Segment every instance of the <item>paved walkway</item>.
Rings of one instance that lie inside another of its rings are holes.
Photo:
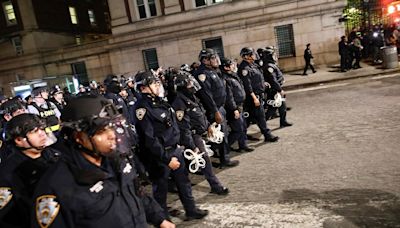
[[[351,70],[344,73],[340,72],[339,65],[327,66],[329,65],[317,65],[316,67],[317,73],[312,73],[310,69],[307,77],[302,75],[303,70],[301,70],[290,72],[284,72],[285,80],[284,89],[289,90],[301,87],[316,85],[322,83],[343,80],[354,78],[376,75],[380,75],[396,73],[396,72],[400,73],[400,68],[390,69],[382,69],[382,65],[373,66],[368,63],[361,63],[362,68],[355,70]]]

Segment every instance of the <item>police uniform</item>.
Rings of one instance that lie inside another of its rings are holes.
[[[123,116],[128,120],[130,124],[134,124],[134,119],[133,115],[129,112],[127,105],[124,100],[120,95],[110,92],[105,92],[107,93],[103,96],[107,99],[111,100],[116,107],[121,110]]]
[[[40,105],[34,102],[27,106],[29,113],[36,114],[37,114],[42,118],[46,120],[47,127],[45,128],[46,132],[55,132],[60,130],[59,119],[59,118],[61,114],[54,103],[49,101],[45,101],[45,103]]]
[[[51,165],[55,163],[61,153],[49,148],[43,150],[40,157],[36,159],[30,158],[14,146],[9,147],[12,151],[11,155],[4,161],[0,165],[0,227],[30,227],[31,210],[33,198],[33,192],[39,180],[43,174]]]
[[[267,126],[265,118],[265,114],[263,104],[263,99],[265,88],[265,83],[264,78],[262,73],[256,65],[243,60],[238,68],[238,75],[242,80],[246,94],[245,108],[245,112],[248,112],[251,118],[255,120],[262,133],[266,139],[271,137],[271,131]],[[254,104],[253,98],[251,97],[250,93],[254,93],[260,102],[260,106],[256,107]]]
[[[224,133],[224,141],[220,144],[212,144],[213,149],[218,149],[221,166],[231,163],[229,155],[230,150],[228,143],[228,132],[226,116],[225,103],[230,103],[231,105],[234,101],[232,96],[227,96],[227,92],[226,83],[224,79],[218,75],[217,71],[208,68],[202,63],[197,71],[196,70],[195,76],[202,88],[206,93],[210,95],[212,101],[213,109],[219,111],[223,118],[223,122],[221,124],[222,128],[221,128]],[[214,122],[214,112],[207,112],[208,119],[210,122]],[[202,100],[202,104],[206,107],[204,100]]]
[[[137,175],[135,169],[135,165],[125,156],[110,158],[103,157],[100,168],[85,159],[77,147],[71,147],[64,157],[45,174],[38,185],[35,196],[35,216],[32,223],[34,227],[83,227],[87,228],[110,227],[147,227],[147,221],[158,226],[165,218],[160,207],[152,198],[138,192],[139,187],[135,181]]]
[[[206,152],[206,150],[202,137],[206,135],[209,123],[205,115],[205,111],[198,98],[191,94],[187,94],[185,95],[182,91],[178,91],[175,99],[172,104],[175,111],[178,122],[181,134],[180,135],[180,144],[189,149],[194,150],[196,147],[199,148],[200,152]],[[212,164],[207,152],[202,155],[206,162],[204,169],[201,170],[209,184],[211,188],[211,192],[219,194],[224,194],[228,193],[228,189],[223,186],[215,175],[212,170]]]
[[[137,182],[136,164],[134,163],[128,142],[135,141],[130,137],[129,126],[113,104],[104,98],[87,95],[71,100],[65,108],[61,117],[63,124],[63,138],[67,140],[64,156],[52,168],[47,171],[38,185],[35,195],[34,217],[32,223],[34,227],[147,227],[147,221],[158,226],[166,219],[160,206],[150,197],[140,191]],[[87,145],[91,142],[91,147]]]
[[[149,177],[153,184],[153,196],[163,209],[168,217],[167,203],[168,181],[169,176],[172,175],[177,186],[180,199],[186,212],[186,215],[189,216],[197,214],[197,210],[192,193],[191,183],[188,176],[188,172],[185,167],[185,162],[182,153],[182,148],[178,147],[180,136],[180,132],[177,123],[174,111],[168,103],[161,98],[152,96],[149,94],[143,93],[141,97],[137,102],[136,117],[136,127],[139,138],[139,158],[143,163],[149,173]],[[180,163],[179,169],[171,170],[168,166],[172,157],[176,157]]]
[[[264,70],[264,77],[266,81],[270,84],[270,88],[266,90],[267,92],[267,100],[274,100],[274,96],[282,91],[282,86],[284,82],[284,78],[282,73],[278,66],[271,62],[267,62],[269,63],[265,65]],[[278,109],[280,118],[280,126],[283,127],[287,126],[291,126],[293,124],[289,124],[286,120],[286,102],[282,100],[282,103],[280,107],[275,107],[267,103],[266,121],[270,118],[275,114],[277,109]]]
[[[247,143],[247,125],[244,119],[243,114],[243,105],[246,98],[246,94],[241,80],[235,72],[230,74],[224,71],[222,71],[225,76],[225,78],[228,87],[232,93],[236,107],[227,108],[228,110],[228,116],[227,114],[228,123],[231,129],[228,138],[229,145],[232,145],[236,140],[238,141],[239,149],[248,148]],[[241,116],[237,119],[234,118],[234,110],[238,110]]]

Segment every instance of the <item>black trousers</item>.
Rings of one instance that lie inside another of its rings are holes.
[[[315,72],[315,70],[312,64],[311,65],[311,60],[305,60],[306,62],[306,64],[304,68],[303,74],[306,74],[307,71],[310,66],[310,70],[311,68],[312,72]]]

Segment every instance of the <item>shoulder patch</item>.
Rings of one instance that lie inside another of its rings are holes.
[[[242,69],[242,76],[247,76],[248,75],[248,71],[244,69],[243,71]]]
[[[39,197],[36,200],[36,217],[37,221],[41,228],[46,228],[50,226],[58,214],[58,213],[60,209],[60,205],[56,200],[55,202],[56,196],[52,195],[44,195]]]
[[[206,79],[206,75],[204,74],[200,74],[198,77],[198,79],[202,82],[204,82]]]
[[[146,113],[146,109],[144,108],[138,108],[136,111],[136,116],[138,120],[142,120]]]
[[[11,200],[13,196],[12,191],[11,193],[11,188],[4,187],[0,187],[0,210],[6,206]]]
[[[182,121],[182,120],[184,116],[184,111],[180,110],[176,111],[176,116],[178,120],[178,121]]]
[[[274,69],[271,67],[269,67],[268,70],[271,74],[272,73],[274,72]]]

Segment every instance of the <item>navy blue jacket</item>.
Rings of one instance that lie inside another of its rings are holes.
[[[147,222],[159,225],[165,218],[161,208],[154,199],[138,191],[139,187],[136,183],[137,174],[135,164],[125,156],[118,158],[103,158],[100,168],[86,160],[81,153],[78,148],[72,147],[69,151],[63,154],[63,158],[48,170],[39,183],[35,195],[35,216],[32,221],[33,227],[40,227],[39,222],[43,222],[42,218],[46,216],[45,206],[52,206],[47,214],[53,214],[54,220],[49,222],[51,222],[49,227],[55,227],[59,228],[68,227],[102,228],[113,227],[147,227]]]
[[[243,83],[244,87],[247,97],[251,98],[250,95],[253,92],[257,95],[264,93],[265,87],[263,74],[260,70],[256,64],[251,64],[246,61],[243,60],[240,64],[238,68],[238,74],[241,79]]]

